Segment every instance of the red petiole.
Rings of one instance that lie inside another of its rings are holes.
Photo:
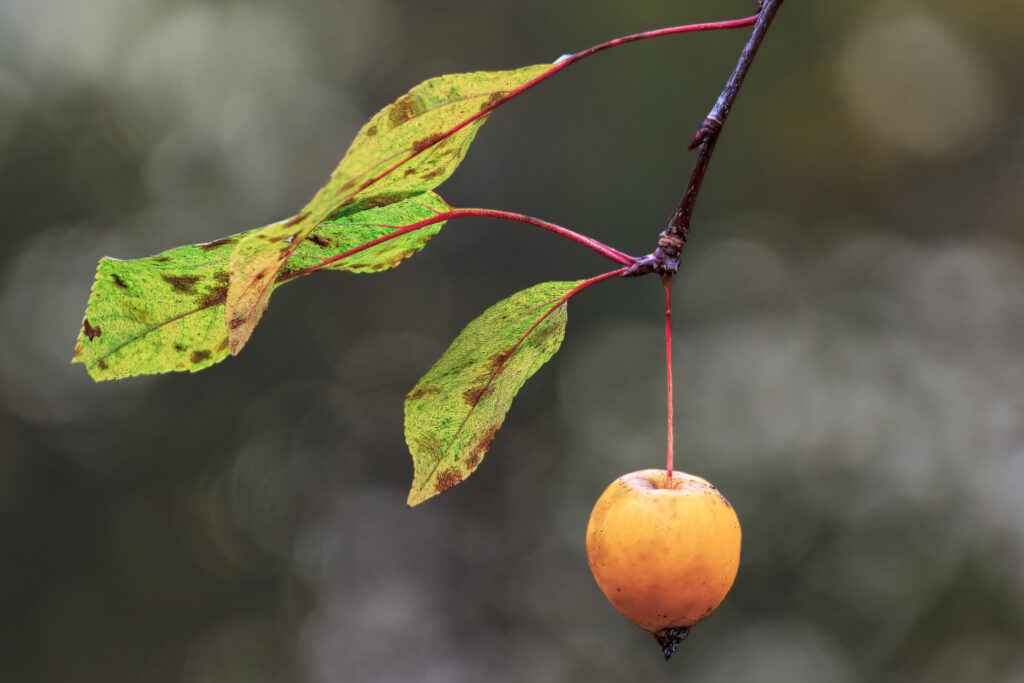
[[[438,223],[461,217],[492,217],[521,222],[548,230],[589,248],[622,265],[630,267],[637,259],[591,238],[561,226],[525,215],[507,211],[483,209],[451,209],[398,229],[388,234],[331,257],[323,259],[319,264],[289,272],[277,280],[281,281],[309,274],[343,259],[401,236]]]
[[[511,91],[509,97],[513,97],[571,64],[603,50],[630,42],[669,35],[692,32],[699,32],[712,30],[738,28],[753,25],[757,21],[759,14],[740,19],[675,26],[647,31],[613,39],[559,59],[550,70],[515,90]]]

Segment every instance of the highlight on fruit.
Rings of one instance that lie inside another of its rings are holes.
[[[654,634],[668,659],[693,627],[713,613],[722,602],[732,585],[738,570],[741,544],[741,529],[736,513],[722,493],[704,478],[677,471],[669,478],[665,469],[646,469],[626,474],[615,480],[598,499],[590,516],[586,540],[589,564],[599,587],[612,604],[632,622]]]

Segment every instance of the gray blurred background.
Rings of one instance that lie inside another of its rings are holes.
[[[743,90],[711,166],[676,287],[677,466],[715,481],[736,507],[744,527],[743,563],[731,596],[666,665],[652,638],[620,617],[597,590],[585,561],[584,532],[591,504],[613,478],[664,461],[664,410],[660,283],[654,278],[602,284],[572,302],[564,348],[522,391],[482,468],[466,483],[412,511],[404,505],[412,470],[402,431],[402,398],[466,322],[501,297],[544,280],[585,277],[609,268],[600,257],[540,230],[492,221],[456,221],[402,268],[375,276],[325,273],[281,290],[245,352],[206,371],[94,384],[70,358],[99,257],[135,258],[292,216],[326,179],[364,119],[430,75],[541,63],[615,36],[666,25],[750,15],[753,0],[502,2],[384,0],[185,2],[162,0],[0,0],[0,177],[4,238],[0,275],[0,677],[5,681],[242,683],[367,681],[1024,682],[1024,94],[1023,4],[1016,0],[785,3]],[[453,205],[519,210],[576,228],[633,254],[647,253],[677,202],[692,162],[684,146],[723,85],[749,30],[671,37],[615,49],[573,67],[497,112],[442,195]]]

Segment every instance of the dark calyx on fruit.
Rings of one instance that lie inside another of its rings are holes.
[[[670,658],[690,632],[690,628],[686,627],[674,627],[660,630],[653,633],[654,636],[663,649],[666,661]]]

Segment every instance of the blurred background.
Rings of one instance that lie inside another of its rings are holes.
[[[675,289],[677,465],[714,481],[732,501],[745,528],[742,566],[731,596],[666,665],[653,639],[618,615],[595,587],[587,565],[583,538],[590,507],[607,484],[622,473],[663,463],[665,404],[660,282],[655,277],[603,284],[572,301],[563,349],[522,391],[482,468],[463,485],[410,511],[404,504],[412,470],[402,428],[402,398],[467,322],[496,300],[543,280],[587,277],[610,267],[594,253],[531,227],[483,220],[454,222],[403,267],[377,276],[325,273],[282,289],[244,353],[203,372],[94,384],[70,359],[99,257],[135,258],[263,225],[294,214],[327,178],[363,120],[426,77],[540,63],[619,35],[672,24],[746,16],[753,0],[506,2],[371,0],[176,2],[164,0],[0,0],[0,190],[5,248],[0,253],[0,665],[3,681],[240,683],[378,681],[941,681],[1024,682],[1024,183],[1024,4],[1017,1],[785,2],[744,87],[711,165]],[[693,158],[684,148],[724,83],[749,32],[744,30],[649,40],[603,53],[567,70],[494,114],[442,195],[453,205],[517,210],[570,226],[633,254],[649,252],[680,196]]]

